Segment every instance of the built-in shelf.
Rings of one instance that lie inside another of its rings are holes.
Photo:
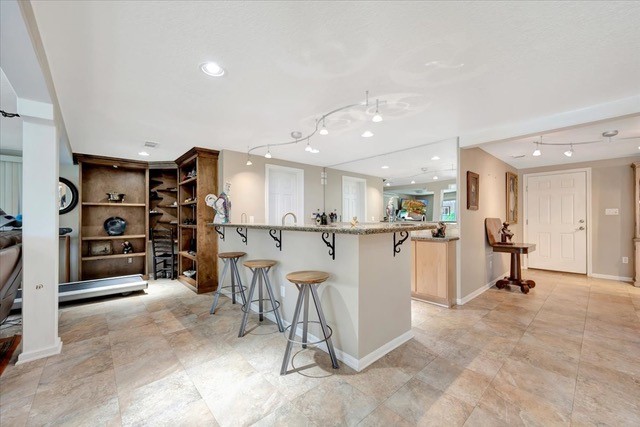
[[[190,183],[194,183],[197,179],[197,175],[196,177],[189,178],[179,183],[179,185],[185,185]]]
[[[146,238],[146,235],[142,234],[138,235],[130,235],[108,236],[94,236],[82,237],[82,241],[90,241],[111,240],[122,240],[133,239]]]
[[[196,280],[193,279],[184,275],[179,275],[178,279],[183,283],[190,287],[192,290],[197,292],[197,284]]]
[[[159,208],[176,208],[179,206],[175,205],[160,205],[160,204],[156,206]]]
[[[160,189],[156,188],[152,190],[154,191],[165,192],[177,193],[177,189],[172,188],[170,189]]]
[[[119,207],[146,207],[146,203],[120,203],[98,202],[84,202],[83,201],[82,206],[98,206]]]
[[[194,229],[197,228],[197,225],[192,225],[180,224],[179,227],[184,228],[190,228]]]
[[[136,257],[142,257],[146,256],[146,252],[137,252],[139,253],[119,254],[103,255],[82,257],[82,261],[93,261],[111,259],[116,259]]]
[[[188,202],[180,203],[181,206],[186,206],[195,205],[197,204],[197,200],[195,200]]]
[[[186,251],[180,251],[179,253],[180,255],[193,261],[197,261],[197,260],[196,256],[190,254]]]
[[[150,216],[154,216],[163,215],[163,213],[161,212],[150,212],[149,214]]]

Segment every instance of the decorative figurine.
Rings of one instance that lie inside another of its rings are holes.
[[[230,219],[231,202],[229,198],[230,190],[230,183],[226,181],[224,190],[219,197],[213,194],[209,194],[205,199],[205,203],[212,208],[213,208],[216,213],[213,222],[217,224],[226,223],[230,222],[229,217]]]
[[[350,223],[352,227],[356,227],[359,223],[357,216],[354,216],[352,220],[351,219]]]
[[[439,222],[437,228],[431,231],[432,235],[432,237],[439,238],[444,238],[446,233],[446,224],[443,222]]]
[[[504,221],[503,226],[504,227],[500,230],[501,240],[501,244],[513,245],[512,244],[511,240],[514,234],[509,230],[509,223]]]
[[[393,219],[395,211],[395,206],[393,202],[393,198],[392,198],[390,199],[389,200],[386,208],[386,212],[389,223],[393,221]]]
[[[125,241],[122,243],[121,244],[123,248],[123,254],[129,254],[134,252],[134,248],[133,247],[129,241]]]

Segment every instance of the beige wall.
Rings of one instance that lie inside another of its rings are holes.
[[[592,273],[603,275],[629,278],[633,277],[633,246],[632,239],[634,231],[634,198],[632,162],[640,161],[640,156],[581,163],[575,163],[568,165],[525,169],[519,170],[520,194],[524,195],[523,188],[524,183],[523,174],[558,171],[581,168],[591,168],[592,205],[591,214],[592,252]],[[619,208],[619,216],[605,216],[606,208]],[[523,212],[523,197],[520,197],[518,212]],[[621,257],[629,257],[629,264],[623,264]]]
[[[509,254],[494,254],[486,239],[484,220],[488,217],[497,217],[504,220],[506,213],[506,172],[518,173],[516,169],[497,159],[479,148],[460,149],[460,196],[459,218],[460,222],[460,290],[456,298],[462,299],[509,271]],[[480,174],[480,197],[478,210],[470,210],[466,209],[467,197],[466,174],[468,170]],[[522,219],[518,224],[514,224],[510,228],[515,235],[513,240],[517,241],[522,239]]]
[[[255,223],[265,223],[265,164],[270,164],[300,169],[304,170],[304,222],[311,222],[311,215],[319,209],[328,213],[335,208],[340,215],[342,207],[342,175],[367,179],[367,220],[371,221],[371,216],[375,216],[375,221],[380,220],[379,214],[382,210],[382,182],[381,178],[349,173],[327,168],[327,183],[326,187],[321,184],[321,177],[322,167],[273,159],[267,159],[261,156],[251,156],[252,166],[246,166],[247,154],[239,152],[224,150],[220,153],[219,167],[219,183],[230,182],[232,207],[231,214],[231,222],[240,222],[240,216],[244,211],[249,216],[254,216]],[[298,218],[299,224],[302,219]]]

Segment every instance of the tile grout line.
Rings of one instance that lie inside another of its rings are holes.
[[[573,426],[573,413],[575,404],[575,400],[577,391],[577,384],[578,378],[580,374],[580,368],[582,357],[582,352],[584,345],[584,336],[586,332],[586,324],[589,310],[589,306],[591,301],[591,285],[589,285],[589,297],[587,303],[587,308],[585,311],[585,315],[580,349],[580,353],[578,359],[578,363],[575,380],[574,386],[574,390],[571,409],[571,413],[569,415],[569,424]]]

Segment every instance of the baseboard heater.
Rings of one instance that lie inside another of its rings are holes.
[[[75,300],[92,298],[116,294],[127,294],[136,291],[148,289],[148,282],[144,279],[142,275],[131,275],[124,276],[64,283],[59,284],[59,302],[66,302]],[[19,290],[13,304],[12,309],[22,309],[22,291]]]

